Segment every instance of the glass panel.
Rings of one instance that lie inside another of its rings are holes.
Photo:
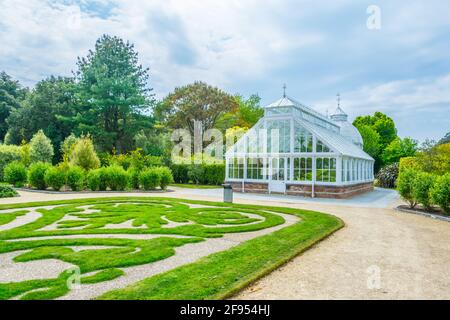
[[[295,131],[294,146],[294,152],[299,153],[313,152],[313,138],[311,134],[307,131],[300,127],[296,127]]]
[[[317,140],[317,152],[320,153],[328,153],[332,151],[324,144],[319,140]]]
[[[267,122],[267,147],[269,153],[290,153],[290,148],[291,126],[291,120],[274,120]],[[275,139],[278,133],[278,141],[272,141],[273,137]]]
[[[266,109],[266,116],[274,116],[290,114],[292,113],[292,108],[290,107],[273,107],[275,108],[270,108]]]

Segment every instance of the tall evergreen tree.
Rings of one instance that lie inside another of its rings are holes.
[[[138,63],[138,55],[133,45],[117,37],[104,35],[96,43],[94,51],[90,51],[86,58],[78,58],[78,70],[76,74],[78,85],[78,97],[81,103],[81,109],[76,119],[78,123],[76,134],[88,133],[92,135],[97,146],[102,151],[110,151],[114,148],[118,152],[127,152],[133,147],[133,137],[143,128],[150,125],[148,121],[150,117],[148,115],[153,103],[152,89],[148,87],[149,75],[149,70]]]

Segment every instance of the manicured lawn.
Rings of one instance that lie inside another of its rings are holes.
[[[105,294],[102,299],[208,299],[225,297],[278,266],[344,225],[339,219],[320,213],[283,208],[276,208],[160,198],[128,198],[89,199],[8,205],[0,205],[0,225],[5,225],[33,210],[43,215],[39,219],[27,224],[0,232],[0,254],[18,252],[13,261],[17,263],[49,259],[56,259],[79,267],[82,285],[113,280],[123,275],[127,267],[141,265],[163,260],[175,254],[175,248],[186,244],[204,241],[209,238],[221,237],[227,233],[236,233],[261,230],[283,224],[285,219],[275,213],[295,214],[301,218],[300,222],[271,234],[251,240],[224,252],[212,255],[199,261],[150,278],[124,289]],[[25,299],[50,299],[62,296],[69,292],[67,281],[71,274],[66,270],[57,277],[52,279],[27,280],[11,283],[0,283],[0,299],[20,298]],[[148,239],[126,239],[127,234],[138,235],[162,235]],[[117,238],[102,238],[97,235],[124,235]],[[75,250],[74,247],[86,247],[86,250]],[[13,211],[1,214],[1,210]]]
[[[195,263],[180,267],[175,269],[139,282],[124,289],[114,291],[103,295],[98,299],[119,300],[166,300],[170,299],[185,300],[226,299],[251,283],[280,266],[337,230],[344,226],[342,221],[332,216],[310,211],[302,211],[282,208],[266,208],[270,210],[275,210],[297,215],[303,219],[303,221],[265,236],[248,241],[238,246],[223,252],[218,253],[202,259]]]

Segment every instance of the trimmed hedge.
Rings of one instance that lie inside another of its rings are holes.
[[[166,167],[160,167],[156,169],[158,173],[160,176],[160,187],[162,190],[166,190],[169,185],[174,181],[172,173],[170,169]]]
[[[172,172],[174,180],[174,182],[181,184],[185,184],[189,183],[190,179],[189,174],[189,165],[183,164],[173,164],[171,167]]]
[[[212,165],[208,165],[204,166],[204,172],[206,183],[206,184],[213,185],[221,185],[224,183],[225,179],[225,165],[214,164]]]
[[[57,167],[53,167],[48,169],[45,175],[44,180],[45,178],[45,183],[55,191],[60,191],[63,186],[65,186],[67,178],[66,172],[61,168]]]
[[[45,181],[45,177],[47,170],[49,170],[52,166],[48,163],[42,162],[38,162],[36,163],[31,165],[28,172],[28,181],[31,186],[39,190],[45,190],[47,189],[47,185]]]
[[[225,177],[225,168],[226,168],[224,164],[172,164],[171,169],[173,174],[174,182],[181,184],[186,184],[192,181],[192,183],[196,184],[209,185],[220,185],[224,183]]]
[[[98,191],[100,190],[101,180],[101,172],[100,174],[101,169],[96,169],[98,170],[91,170],[87,175],[86,179],[87,187],[92,191]]]
[[[26,168],[21,162],[15,161],[6,166],[4,169],[4,178],[5,182],[9,183],[15,186],[16,187],[22,187],[26,184],[27,180],[27,172]]]
[[[141,173],[139,177],[140,184],[142,185],[143,189],[147,191],[151,190],[155,190],[161,183],[161,176],[158,171],[158,168],[148,168]]]
[[[139,178],[140,174],[140,170],[134,167],[130,167],[127,171],[129,175],[130,181],[130,185],[132,189],[136,189],[136,190],[140,188],[140,183]]]
[[[72,165],[67,172],[67,184],[72,190],[73,191],[81,191],[84,189],[85,185],[85,172],[82,167],[73,166]]]
[[[114,165],[107,168],[104,168],[104,173],[106,180],[106,186],[110,188],[113,191],[123,191],[127,189],[129,185],[130,179],[130,177],[123,167],[116,165]]]

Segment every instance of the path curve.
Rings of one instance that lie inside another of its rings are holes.
[[[292,261],[244,290],[233,299],[262,299],[450,299],[450,223],[410,214],[401,213],[391,209],[359,208],[319,205],[300,205],[295,207],[317,210],[338,216],[346,223],[345,227]]]

